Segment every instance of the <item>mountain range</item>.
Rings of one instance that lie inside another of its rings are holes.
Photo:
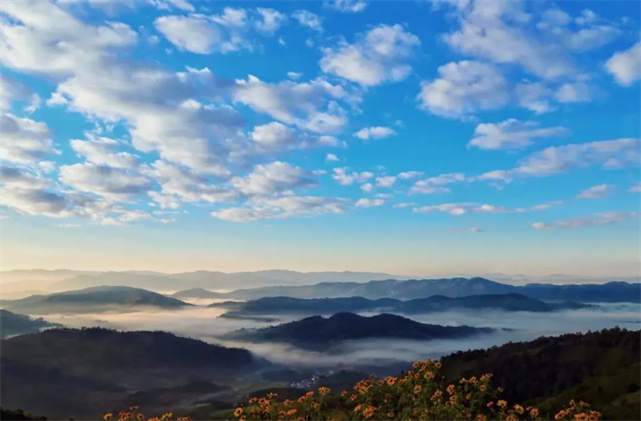
[[[312,285],[284,286],[276,286],[237,290],[225,293],[204,292],[199,290],[188,293],[181,291],[174,295],[186,298],[212,298],[246,300],[254,300],[259,298],[284,296],[296,298],[318,298],[361,297],[370,299],[393,298],[403,300],[440,295],[454,298],[475,295],[508,294],[514,293],[546,301],[568,301],[604,303],[609,302],[618,302],[637,303],[641,302],[641,283],[613,282],[602,284],[581,284],[565,285],[543,284],[529,284],[521,286],[508,285],[483,278],[459,278],[412,280],[393,280],[371,281],[362,283],[350,282],[325,282]]]
[[[85,329],[55,329],[1,340],[0,364],[3,384],[11,386],[0,388],[0,400],[5,408],[27,408],[33,412],[45,413],[55,419],[67,419],[72,416],[81,419],[101,419],[103,411],[108,411],[111,404],[115,406],[129,401],[128,396],[152,389],[177,387],[196,382],[211,382],[213,378],[221,385],[225,385],[233,379],[266,364],[255,358],[248,350],[220,346],[163,332],[121,332],[97,328]]]
[[[133,307],[141,308],[146,307],[154,308],[175,309],[191,305],[177,299],[154,292],[142,289],[120,286],[100,286],[46,295],[36,295],[16,300],[0,300],[0,305],[8,309],[21,311],[31,314],[64,313],[79,313],[129,310]]]
[[[62,327],[62,325],[55,323],[51,323],[41,318],[32,318],[26,315],[18,314],[9,311],[5,309],[0,309],[0,338],[5,338],[18,335],[39,332],[44,329]]]
[[[256,286],[310,284],[322,282],[364,282],[372,280],[393,279],[411,279],[406,276],[372,272],[300,272],[284,270],[271,270],[229,273],[213,271],[201,271],[170,274],[148,271],[99,272],[92,271],[52,270],[18,270],[0,272],[3,284],[2,294],[6,299],[20,293],[22,297],[36,292],[59,292],[97,286],[126,286],[161,291],[175,291],[193,288],[205,288],[213,290],[229,290]]]
[[[367,317],[347,312],[341,312],[327,318],[319,316],[308,317],[300,320],[269,327],[256,329],[243,329],[232,332],[224,337],[253,342],[278,342],[290,344],[301,348],[319,351],[325,351],[345,340],[382,338],[399,339],[427,340],[449,338],[461,338],[482,333],[490,333],[494,329],[465,326],[447,326],[424,324],[394,314],[380,314],[375,316]]]
[[[383,311],[388,312],[411,314],[418,314],[454,310],[488,310],[546,312],[568,309],[577,309],[590,306],[582,303],[570,302],[549,303],[537,299],[514,293],[504,294],[476,295],[452,298],[441,295],[435,295],[430,297],[404,301],[390,298],[372,300],[361,297],[349,297],[310,299],[306,299],[286,297],[266,297],[245,302],[227,302],[211,304],[210,307],[227,308],[231,310],[221,316],[235,318],[259,315],[293,314],[318,315],[345,312]]]

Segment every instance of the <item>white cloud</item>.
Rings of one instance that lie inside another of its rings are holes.
[[[117,152],[121,145],[121,143],[113,139],[95,136],[90,133],[86,133],[89,140],[84,140],[74,139],[70,141],[70,145],[75,152],[80,155],[85,157],[88,161],[96,164],[109,166],[115,168],[132,168],[138,165],[139,161],[139,157],[127,152]]]
[[[413,185],[410,189],[410,193],[434,194],[451,192],[449,188],[444,186],[450,184],[464,182],[468,178],[462,173],[447,173],[417,181]]]
[[[324,0],[323,5],[328,8],[336,10],[341,12],[358,13],[363,11],[367,6],[367,2],[363,0]]]
[[[360,139],[364,140],[375,139],[379,139],[395,135],[397,133],[392,129],[387,127],[377,126],[373,126],[371,127],[367,127],[363,128],[354,134],[354,136]]]
[[[533,139],[540,138],[546,138],[562,136],[568,133],[567,128],[559,127],[539,128],[539,124],[532,121],[519,121],[515,119],[509,119],[499,123],[484,123],[477,125],[474,134],[474,138],[467,144],[482,149],[512,149],[523,148],[532,144]]]
[[[597,165],[607,168],[617,168],[630,165],[638,165],[641,161],[641,139],[625,138],[621,139],[574,144],[547,148],[541,151],[533,153],[520,161],[518,166],[510,173],[528,176],[541,176],[559,173],[575,168],[582,168]]]
[[[368,193],[373,191],[374,187],[371,183],[365,183],[360,186],[360,189],[364,192]]]
[[[64,165],[60,167],[60,181],[74,188],[79,191],[88,192],[109,198],[113,200],[127,201],[132,197],[149,191],[153,187],[151,180],[141,174],[134,171],[130,171],[120,168],[114,168],[104,165],[98,165],[91,163],[80,163],[71,165]]]
[[[553,91],[543,83],[539,82],[532,82],[527,81],[516,84],[515,88],[515,94],[518,100],[519,105],[538,114],[546,113],[553,110],[549,98],[553,95]]]
[[[398,178],[401,179],[405,180],[418,177],[424,174],[423,172],[419,171],[405,171],[407,172],[402,172],[397,175]]]
[[[468,213],[468,212],[482,214],[520,213],[524,213],[530,210],[543,210],[548,208],[552,205],[548,206],[536,205],[529,208],[512,208],[488,204],[482,204],[471,202],[464,202],[460,203],[448,203],[436,205],[431,205],[413,208],[413,213],[441,212],[455,216],[459,216]]]
[[[22,163],[32,163],[42,160],[51,155],[60,153],[54,147],[51,137],[51,133],[48,127],[45,123],[36,121],[28,118],[21,118],[9,113],[2,113],[0,116],[0,160]]]
[[[10,110],[13,101],[25,101],[31,97],[31,92],[30,88],[20,81],[13,78],[10,78],[0,73],[0,110]]]
[[[356,201],[355,204],[356,207],[367,208],[376,207],[381,206],[385,204],[385,201],[382,199],[373,199],[361,198]]]
[[[562,103],[566,103],[581,102],[589,101],[592,97],[592,90],[586,83],[580,82],[575,83],[568,83],[564,84],[558,88],[555,95],[557,100]]]
[[[307,10],[296,10],[292,15],[293,18],[297,20],[300,25],[307,27],[315,31],[319,32],[323,32],[323,27],[321,18],[317,15]]]
[[[391,188],[395,184],[397,177],[393,176],[381,176],[376,178],[376,185],[382,187]]]
[[[331,136],[311,136],[288,127],[281,123],[275,122],[256,126],[251,134],[251,138],[256,144],[259,152],[277,151],[287,149],[305,148],[317,146],[338,146],[338,140]]]
[[[609,225],[623,222],[629,219],[639,220],[640,212],[603,212],[581,217],[562,220],[556,220],[550,223],[536,222],[532,224],[532,228],[543,230],[566,229],[570,229],[594,226]]]
[[[349,93],[341,85],[334,85],[322,79],[316,79],[309,82],[300,83],[288,80],[275,84],[263,82],[254,76],[250,75],[247,80],[238,80],[233,92],[234,100],[249,106],[255,110],[269,115],[287,124],[291,124],[320,133],[332,133],[341,129],[347,122],[346,111],[337,104],[335,100],[358,101],[357,97]]]
[[[254,49],[253,30],[265,36],[271,36],[283,25],[287,17],[274,9],[264,8],[258,8],[254,10],[226,7],[220,15],[191,14],[186,16],[182,15],[161,16],[154,21],[155,28],[164,35],[178,49],[198,54],[210,54],[214,52],[223,54]]]
[[[476,57],[490,60],[496,63],[517,64],[529,72],[543,78],[556,78],[573,74],[575,69],[572,58],[563,43],[567,36],[546,41],[539,30],[548,30],[552,23],[564,23],[558,21],[558,17],[551,14],[544,16],[544,25],[537,28],[528,24],[534,21],[533,17],[524,10],[526,2],[514,1],[473,0],[458,3],[458,15],[460,26],[457,30],[445,36],[446,41],[454,50]],[[556,22],[550,21],[553,16]]]
[[[513,176],[510,171],[504,170],[494,170],[482,174],[479,176],[475,177],[475,179],[483,181],[491,180],[498,181],[508,182],[512,180]]]
[[[408,208],[416,205],[416,203],[414,202],[404,202],[396,204],[392,207],[397,208]]]
[[[397,82],[406,78],[411,72],[411,66],[407,63],[420,43],[419,39],[414,35],[404,30],[402,26],[397,24],[392,26],[386,25],[380,25],[373,28],[366,33],[359,35],[357,40],[353,45],[344,41],[335,47],[324,48],[320,66],[323,72],[333,74],[364,86],[374,86],[389,82]]]
[[[332,177],[336,181],[341,185],[350,185],[354,183],[362,183],[375,176],[373,172],[362,172],[360,173],[356,172],[348,173],[347,170],[349,168],[334,168]]]
[[[287,77],[289,77],[291,79],[296,80],[300,79],[303,75],[303,73],[290,71],[291,72],[287,72]]]
[[[249,202],[247,207],[240,207],[223,209],[218,211],[212,212],[212,217],[223,220],[235,222],[247,222],[265,219],[282,219],[308,215],[331,214],[344,213],[345,199],[336,198],[309,196],[286,196],[277,198],[269,199],[262,198],[253,200]]]
[[[287,16],[273,9],[267,8],[257,8],[256,10],[258,14],[262,17],[262,21],[257,21],[256,26],[257,30],[268,34],[272,34],[280,28],[287,20]]]
[[[462,61],[449,63],[438,68],[439,78],[431,81],[423,81],[418,98],[421,108],[439,116],[459,118],[478,111],[498,108],[506,104],[509,99],[507,80],[494,67],[488,64],[475,61]]]
[[[614,185],[602,184],[600,185],[596,185],[582,191],[577,195],[577,198],[582,199],[602,199],[606,198],[617,189]]]
[[[261,165],[256,165],[253,170],[249,175],[243,177],[237,176],[231,179],[231,184],[243,194],[247,196],[264,196],[276,194],[295,188],[314,185],[316,182],[308,176],[307,172],[303,169],[281,161],[276,161],[269,164]]]
[[[618,52],[611,57],[605,64],[607,71],[613,75],[618,84],[625,86],[630,86],[637,81],[641,79],[641,40],[634,45],[630,49]]]
[[[327,154],[325,158],[325,161],[328,162],[337,162],[341,160],[334,154]]]

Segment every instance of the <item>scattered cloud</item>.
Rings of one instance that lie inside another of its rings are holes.
[[[431,177],[417,181],[413,184],[409,191],[411,193],[434,194],[445,193],[449,193],[450,189],[445,186],[455,183],[465,182],[468,178],[462,173],[447,173],[432,177]]]
[[[2,140],[0,143],[0,156],[2,160],[20,163],[32,163],[43,160],[60,152],[53,147],[52,135],[47,124],[27,118],[21,118],[9,113],[2,113],[0,116],[0,137]]]
[[[316,181],[310,177],[307,171],[302,168],[294,166],[285,162],[276,161],[269,164],[261,165],[256,165],[251,173],[244,177],[238,176],[231,179],[231,183],[238,191],[247,196],[267,196],[284,192],[296,188],[315,185]]]
[[[338,162],[341,160],[334,154],[327,154],[325,158],[325,161],[328,162]]]
[[[629,189],[630,192],[635,193],[641,193],[641,182],[639,182],[633,186]]]
[[[212,212],[211,216],[217,219],[225,220],[235,222],[247,222],[266,219],[282,219],[308,215],[331,214],[337,214],[345,212],[345,206],[346,200],[339,198],[334,198],[310,196],[287,196],[273,199],[265,198],[252,199],[246,207],[240,207],[223,209],[218,211]]]
[[[323,56],[320,62],[320,66],[323,72],[335,75],[367,87],[379,85],[388,82],[397,82],[406,78],[410,73],[412,69],[408,62],[414,54],[414,50],[420,45],[419,39],[414,35],[408,32],[400,25],[379,25],[371,29],[366,33],[357,36],[357,40],[353,45],[343,41],[336,46],[322,49]]]
[[[563,127],[540,128],[538,123],[531,121],[519,121],[515,119],[511,119],[498,123],[484,123],[477,125],[474,134],[474,138],[467,144],[482,149],[512,149],[523,148],[532,144],[533,139],[540,138],[546,138],[562,136],[567,134],[568,130]]]
[[[354,183],[363,183],[372,178],[375,174],[371,172],[360,172],[362,173],[355,172],[349,173],[347,172],[348,168],[344,167],[342,168],[334,168],[332,177],[336,181],[341,185],[351,185]]]
[[[429,81],[422,81],[418,99],[420,108],[440,116],[454,118],[461,118],[481,110],[487,110],[499,108],[506,104],[509,99],[507,82],[494,66],[476,61],[463,61],[449,63],[438,68],[439,78]]]
[[[296,10],[291,16],[302,26],[307,27],[315,31],[319,32],[323,32],[323,28],[322,21],[321,17],[307,10]]]
[[[532,224],[532,228],[543,230],[570,229],[614,224],[623,222],[629,219],[639,220],[640,212],[603,212],[581,217],[561,220],[556,220],[550,223],[536,222]]]
[[[604,199],[611,195],[616,189],[616,186],[612,185],[604,184],[596,185],[582,191],[577,195],[577,198],[582,199]]]
[[[361,185],[360,188],[363,192],[372,192],[374,188],[374,186],[370,183],[365,183]]]
[[[379,139],[395,135],[397,133],[392,129],[387,127],[377,126],[373,126],[371,127],[367,127],[363,128],[354,134],[354,136],[360,139],[364,140],[375,139]]]
[[[323,5],[324,7],[342,12],[351,13],[358,13],[363,11],[367,6],[367,2],[363,0],[324,0]]]
[[[605,65],[608,72],[613,75],[618,84],[625,86],[630,86],[637,81],[641,79],[641,40],[627,50],[621,51],[616,53],[609,59],[607,61]]]
[[[385,201],[382,199],[373,199],[361,198],[356,201],[355,204],[356,207],[366,208],[377,207],[381,206],[385,204]]]
[[[380,176],[376,178],[376,185],[382,187],[389,188],[393,187],[398,177],[394,176]]]

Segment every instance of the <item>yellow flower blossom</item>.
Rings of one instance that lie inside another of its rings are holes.
[[[243,414],[243,408],[241,407],[237,407],[234,412],[234,416],[238,418],[239,417]]]

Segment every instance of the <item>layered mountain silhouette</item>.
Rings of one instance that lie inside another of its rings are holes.
[[[8,309],[22,311],[32,314],[42,314],[62,312],[82,313],[87,312],[115,311],[137,307],[145,307],[173,309],[191,305],[177,299],[154,292],[142,289],[120,286],[101,286],[47,295],[36,295],[16,300],[1,300],[0,304]]]
[[[62,325],[55,323],[51,323],[41,318],[33,318],[26,315],[18,314],[9,311],[5,309],[0,309],[0,338],[4,338],[24,334],[38,332],[47,328],[51,328],[62,327]]]
[[[181,387],[186,384],[216,381],[223,385],[247,371],[258,369],[263,363],[245,349],[223,347],[163,332],[121,332],[98,328],[84,329],[56,329],[4,339],[0,342],[2,350],[0,357],[3,384],[12,386],[0,388],[0,400],[6,408],[27,408],[34,412],[44,413],[55,419],[74,417],[84,419],[98,419],[102,411],[109,410],[109,402],[125,402],[134,393],[152,389]]]
[[[382,314],[370,317],[366,317],[347,312],[341,312],[327,318],[319,316],[313,316],[296,321],[259,329],[243,329],[230,333],[226,337],[259,342],[278,342],[287,343],[302,348],[323,351],[344,340],[383,338],[425,340],[448,338],[460,338],[482,333],[490,333],[494,329],[465,326],[447,326],[424,324],[394,314]]]
[[[548,312],[567,309],[577,309],[590,306],[582,303],[571,302],[549,303],[519,294],[503,294],[476,295],[453,298],[440,295],[405,301],[387,298],[372,300],[361,297],[349,297],[314,299],[306,299],[287,297],[267,297],[245,302],[227,302],[212,304],[211,307],[221,307],[231,309],[223,317],[237,318],[260,315],[295,314],[331,314],[342,312],[384,311],[397,313],[414,314],[419,314],[452,310],[491,310],[514,311]]]
[[[440,295],[452,298],[476,295],[520,294],[527,297],[548,301],[607,302],[625,302],[636,303],[641,302],[641,283],[613,282],[602,284],[578,284],[572,285],[530,284],[522,286],[509,285],[482,278],[458,278],[415,280],[385,280],[360,283],[354,282],[325,282],[312,285],[286,286],[276,286],[237,290],[226,293],[211,293],[207,298],[253,300],[264,297],[322,298],[361,297],[370,299],[393,298],[403,300]],[[179,291],[179,296],[186,297],[190,295]]]

